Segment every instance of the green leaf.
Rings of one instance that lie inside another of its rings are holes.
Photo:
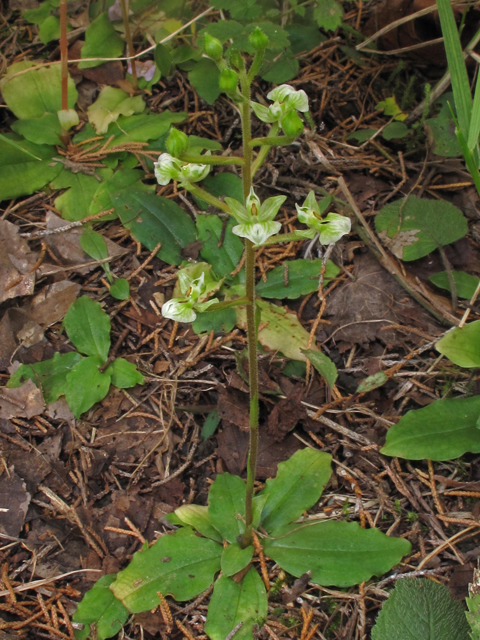
[[[110,287],[110,295],[116,299],[121,300],[128,300],[130,296],[130,289],[128,280],[122,278],[118,278]]]
[[[97,402],[101,401],[107,394],[110,387],[111,377],[107,372],[101,373],[99,368],[103,363],[102,359],[97,356],[90,356],[79,361],[67,375],[66,379],[65,396],[68,404],[73,414],[78,418],[83,413],[87,411]]]
[[[317,22],[319,27],[328,30],[334,31],[341,25],[343,14],[343,9],[341,5],[334,0],[323,0],[318,3],[314,10],[314,17]]]
[[[0,82],[0,91],[2,92],[4,101],[18,119],[31,119],[40,118],[46,112],[56,113],[61,107],[61,72],[60,65],[39,68],[25,72],[29,68],[36,66],[38,62],[28,61],[16,62],[8,68],[7,72]],[[68,108],[73,109],[78,97],[74,82],[69,75],[68,80]]]
[[[454,640],[469,640],[468,624],[465,618],[464,609],[461,603],[453,600],[447,587],[427,579],[410,579],[406,578],[397,581],[396,585],[379,614],[375,625],[372,631],[372,640]]]
[[[203,29],[198,32],[197,41],[197,46],[203,46],[205,32],[208,32],[212,36],[220,40],[223,45],[229,40],[233,39],[241,34],[243,30],[243,26],[238,22],[234,20],[220,20],[217,22],[213,22]]]
[[[102,310],[100,303],[94,301],[87,296],[82,296],[71,305],[64,319],[64,324],[68,337],[77,349],[82,353],[89,356],[98,356],[103,364],[107,360],[110,347],[110,330],[111,328],[109,316]]]
[[[169,76],[172,65],[172,58],[169,49],[163,44],[160,43],[156,45],[154,53],[154,57],[155,63],[157,67],[160,70],[162,78],[163,77]]]
[[[480,593],[475,593],[477,594],[473,595],[470,587],[470,591],[471,597],[466,597],[466,602],[468,610],[465,614],[468,622],[471,628],[471,632],[470,634],[471,640],[480,640]],[[478,584],[473,585],[478,589]]]
[[[409,553],[412,545],[405,539],[389,537],[376,529],[362,529],[357,523],[326,521],[304,526],[290,525],[282,530],[282,535],[276,539],[266,538],[264,542],[264,552],[286,571],[298,578],[308,570],[312,571],[312,581],[321,585],[334,585],[340,587],[348,587],[370,579],[374,575],[382,575],[400,562],[403,555]]]
[[[66,376],[72,369],[83,357],[78,353],[73,351],[65,354],[55,353],[52,359],[30,365],[22,364],[10,378],[7,384],[7,388],[15,388],[21,386],[29,379],[33,381],[37,387],[41,389],[46,405],[54,402],[65,393],[66,383]]]
[[[40,118],[19,120],[12,124],[12,130],[35,144],[59,145],[63,144],[60,137],[61,131],[61,127],[57,115],[53,113],[45,113]]]
[[[47,44],[53,40],[60,38],[60,21],[58,17],[51,15],[46,18],[39,27],[38,35],[40,40],[43,44]]]
[[[118,388],[131,388],[138,384],[144,384],[144,377],[137,369],[135,365],[123,358],[116,358],[106,370],[105,373],[111,376],[111,383]]]
[[[218,141],[211,139],[192,135],[188,137],[187,154],[200,154],[205,150],[218,151],[222,151],[222,146]],[[202,186],[215,195],[230,195],[221,191],[217,193],[213,190],[216,184],[224,182],[226,178],[219,179],[223,176],[231,176],[237,181],[231,181],[236,185],[239,181],[241,186],[242,184],[241,178],[227,172],[224,172],[215,176],[208,175],[206,179],[202,182]],[[211,184],[213,185],[212,190],[207,186]],[[230,179],[226,179],[226,183],[230,182]],[[243,187],[241,193],[243,197]]]
[[[475,368],[480,367],[480,320],[476,320],[461,328],[457,327],[450,331],[436,343],[436,349],[454,363],[462,367],[469,368],[473,367]]]
[[[388,381],[388,376],[382,371],[377,372],[377,373],[367,377],[359,383],[356,393],[364,393],[369,392],[373,390],[382,386]]]
[[[244,533],[245,528],[243,519],[245,515],[245,504],[246,486],[244,481],[239,477],[228,473],[218,474],[210,488],[208,502],[208,512],[210,520],[214,528],[220,532],[224,539],[231,543],[236,542],[238,536]]]
[[[198,240],[202,243],[202,248],[200,252],[201,257],[213,267],[215,273],[220,277],[227,276],[235,270],[242,256],[244,248],[243,243],[240,238],[232,233],[232,228],[236,223],[230,219],[226,222],[226,227],[221,248],[218,246],[221,237],[224,224],[220,218],[216,215],[202,215],[197,217],[196,225],[197,225]]]
[[[213,435],[220,421],[220,417],[217,410],[213,410],[208,414],[206,419],[203,425],[201,433],[202,440],[205,441]]]
[[[79,173],[75,174],[69,171],[65,170],[50,184],[55,189],[68,189],[55,199],[55,207],[61,212],[64,219],[70,221],[76,221],[81,220],[89,215],[89,209],[92,199],[98,188],[99,182],[95,177]]]
[[[184,525],[189,525],[204,536],[221,544],[223,539],[219,532],[213,527],[210,521],[208,513],[208,507],[192,504],[186,504],[175,510],[175,514]]]
[[[245,548],[239,547],[241,546],[236,542],[229,545],[224,549],[221,560],[221,566],[222,574],[226,576],[232,576],[245,568],[251,561],[253,556],[254,550],[253,546],[251,545]]]
[[[402,122],[393,122],[386,126],[382,133],[383,138],[386,140],[401,139],[407,136],[410,132],[409,128]]]
[[[120,89],[108,86],[106,86],[101,91],[96,101],[88,107],[87,112],[89,121],[94,127],[97,134],[105,134],[110,124],[118,119],[120,115],[129,116],[140,113],[145,109],[145,103],[141,95],[131,97],[126,93]]]
[[[296,314],[286,309],[257,298],[255,302],[261,314],[260,323],[263,327],[258,334],[258,340],[262,346],[274,352],[281,351],[285,357],[295,360],[306,361],[306,356],[302,353],[302,349],[308,349],[309,335],[300,323]],[[246,315],[244,307],[235,307],[237,316],[237,325],[242,329],[246,329]],[[311,349],[315,350],[314,344]]]
[[[460,147],[455,132],[455,123],[452,116],[451,109],[453,102],[453,94],[449,93],[436,102],[443,106],[436,117],[425,120],[425,126],[428,138],[433,147],[433,151],[436,155],[440,155],[446,157],[458,157],[461,153]]]
[[[412,460],[429,459],[435,461],[451,460],[459,457],[466,452],[480,453],[480,430],[475,426],[480,413],[480,395],[467,398],[442,399],[420,409],[408,411],[397,424],[393,425],[388,431],[385,445],[381,450],[382,454]]]
[[[106,242],[103,236],[99,233],[85,227],[80,238],[80,244],[85,253],[86,253],[95,260],[101,260],[108,257],[108,251]]]
[[[202,58],[189,73],[188,75],[190,82],[196,90],[199,96],[205,100],[209,105],[213,104],[220,94],[219,81],[220,72],[214,61],[207,58]]]
[[[287,53],[274,61],[265,62],[260,73],[261,78],[267,82],[275,84],[281,84],[287,82],[292,79],[297,75],[299,68],[299,61],[291,53]]]
[[[210,602],[205,627],[205,631],[212,640],[225,640],[233,629],[243,622],[241,627],[235,632],[235,640],[253,640],[253,625],[262,625],[268,615],[268,605],[265,587],[255,568],[251,568],[241,582],[237,583],[231,578],[222,575],[215,583],[214,590]]]
[[[295,55],[302,52],[311,50],[320,44],[326,41],[326,37],[322,34],[316,26],[296,23],[292,23],[283,27],[288,34],[292,52]]]
[[[338,376],[337,369],[333,361],[324,354],[320,352],[309,350],[301,350],[307,357],[316,369],[325,380],[330,390],[333,386]]]
[[[124,46],[124,41],[116,32],[108,16],[108,12],[103,12],[90,24],[85,33],[85,43],[81,51],[81,58],[116,58],[122,54]],[[80,69],[95,67],[104,63],[103,59],[98,61],[82,62],[78,65]]]
[[[162,245],[157,256],[166,263],[178,265],[182,262],[181,249],[196,240],[195,226],[188,214],[171,200],[136,189],[131,189],[119,193],[112,197],[116,211],[122,222],[131,232],[134,238],[140,242],[150,250],[154,249],[160,241]]]
[[[286,267],[283,265],[276,267],[268,273],[266,281],[261,280],[256,287],[256,291],[259,296],[266,298],[285,299],[283,298],[294,299],[317,290],[322,264],[322,259],[309,260],[302,259],[285,262]],[[328,284],[341,270],[331,261],[327,261],[324,280],[324,284]]]
[[[59,0],[44,0],[39,6],[33,9],[28,9],[22,12],[22,17],[29,22],[35,24],[39,25],[46,20],[50,13],[56,9],[59,5]]]
[[[4,137],[0,138],[0,201],[24,195],[29,195],[42,188],[57,176],[63,170],[63,164],[53,161],[56,151],[52,146],[38,145],[15,137],[14,138]],[[40,159],[33,159],[32,155]]]
[[[128,611],[119,600],[117,600],[109,587],[113,583],[116,578],[115,574],[103,575],[86,594],[80,603],[72,617],[73,622],[80,623],[86,626],[83,630],[75,630],[75,636],[76,640],[85,640],[89,637],[93,637],[93,630],[89,625],[94,625],[95,633],[94,637],[98,640],[105,640],[114,636],[121,630],[129,615]]]
[[[219,332],[229,333],[235,325],[236,321],[236,313],[234,308],[227,308],[214,311],[208,311],[201,313],[197,313],[196,319],[191,325],[193,330],[196,334],[200,334],[206,332],[214,331],[214,333],[221,333]]]
[[[357,142],[362,143],[370,139],[377,131],[378,129],[368,128],[366,129],[360,129],[350,134],[346,137],[346,140],[356,140]]]
[[[112,195],[117,194],[121,191],[135,185],[136,190],[146,187],[141,181],[145,174],[143,171],[131,169],[120,169],[113,174],[109,179],[104,180],[100,183],[97,182],[97,189],[91,201],[89,208],[88,215],[91,215],[114,208],[112,200]],[[111,216],[102,217],[102,221],[104,221],[116,218],[116,213]]]
[[[163,596],[170,595],[180,601],[190,600],[206,590],[213,581],[215,575],[220,569],[220,558],[224,547],[209,539],[198,537],[191,528],[185,528],[163,536],[152,546],[148,549],[135,553],[129,566],[118,574],[116,580],[111,587],[116,597],[133,613],[137,613],[150,610],[158,605],[160,600],[156,592],[161,592]]]
[[[436,248],[455,242],[466,235],[468,231],[467,220],[459,209],[450,203],[443,201],[421,199],[411,195],[408,197],[386,205],[378,214],[375,219],[375,226],[380,237],[397,258],[407,261],[415,260],[427,255]]]
[[[474,294],[479,283],[480,279],[467,273],[460,271],[452,271],[452,275],[455,285],[457,297],[470,300]],[[429,277],[429,280],[438,287],[450,291],[450,284],[447,271],[443,271],[435,274]]]
[[[308,448],[297,451],[287,461],[279,463],[276,478],[268,479],[265,487],[258,495],[268,495],[267,500],[262,512],[261,523],[264,528],[270,532],[298,519],[302,513],[312,507],[319,499],[331,475],[331,458],[330,454]]]
[[[117,121],[110,124],[107,134],[108,136],[113,135],[114,137],[107,147],[111,148],[129,142],[146,142],[150,140],[156,140],[168,132],[171,124],[182,122],[186,119],[187,114],[183,112],[171,112],[167,110],[160,114],[144,114],[129,116],[120,116]]]
[[[243,203],[243,187],[242,180],[235,174],[225,171],[214,176],[208,175],[202,183],[202,187],[211,194],[220,198],[226,196],[233,198]],[[190,149],[190,145],[194,146],[200,144],[205,145],[202,138],[197,138],[193,136],[189,136],[189,144],[188,153],[194,153]],[[222,149],[213,149],[211,143],[207,148],[213,151]]]

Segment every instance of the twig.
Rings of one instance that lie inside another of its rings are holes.
[[[66,232],[74,228],[80,227],[87,223],[113,213],[115,209],[111,209],[87,217],[82,220],[72,222],[64,226],[51,229],[47,229],[35,232],[25,233],[20,234],[20,237],[29,239],[33,239],[37,238]]]

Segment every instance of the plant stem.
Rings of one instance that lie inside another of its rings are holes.
[[[252,165],[252,178],[261,166],[271,148],[267,145],[263,145],[260,150],[255,160]],[[272,125],[267,137],[273,137],[277,136],[278,131],[279,127],[278,121],[272,124]]]
[[[250,438],[247,474],[245,510],[245,529],[241,543],[243,547],[249,546],[252,542],[253,507],[254,484],[256,473],[259,435],[258,422],[259,413],[258,392],[257,330],[256,326],[255,299],[255,252],[253,243],[246,238],[245,242],[246,252],[246,296],[248,300],[246,308],[249,372],[250,412]],[[243,191],[245,203],[252,185],[252,150],[250,145],[251,131],[250,84],[244,70],[240,71],[240,80],[244,102],[240,104],[242,121],[244,164],[242,168]]]
[[[133,57],[135,54],[133,46],[133,40],[132,40],[129,22],[128,7],[127,0],[120,0],[121,9],[122,13],[122,18],[124,26],[125,32],[125,36],[127,44],[127,52],[129,57]],[[138,85],[136,69],[136,62],[133,58],[132,60],[130,60],[132,80],[132,85],[135,91],[138,89]]]
[[[242,166],[244,163],[244,159],[241,157],[219,156],[211,156],[196,154],[185,154],[180,157],[182,162],[195,163],[210,165],[227,165],[234,164]]]
[[[231,214],[230,209],[227,204],[223,202],[214,196],[195,184],[191,184],[184,187],[191,193],[197,197],[210,204],[216,207],[227,214]]]
[[[68,53],[67,30],[67,5],[66,0],[61,0],[60,5],[60,43],[61,65],[61,110],[68,110]]]
[[[262,137],[256,138],[250,141],[249,144],[250,147],[267,145],[272,146],[283,146],[293,143],[296,137],[291,137],[283,135],[284,136],[266,137]]]

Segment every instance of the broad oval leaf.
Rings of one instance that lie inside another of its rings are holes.
[[[103,362],[97,355],[84,358],[78,362],[68,374],[66,378],[65,396],[68,404],[72,412],[77,418],[83,413],[87,411],[97,402],[101,401],[107,394],[109,390],[111,381],[111,375],[106,372],[102,373],[99,369]]]
[[[106,242],[104,238],[100,233],[96,232],[89,228],[84,228],[83,232],[80,238],[80,244],[85,253],[95,260],[101,260],[108,257],[108,251]]]
[[[452,599],[449,589],[445,585],[436,583],[428,579],[405,579],[398,580],[394,589],[380,611],[375,625],[372,631],[372,640],[469,640],[469,626],[465,616],[464,608],[461,603]]]
[[[244,525],[246,486],[244,481],[238,476],[225,473],[223,474],[218,474],[214,482],[210,488],[208,502],[208,512],[210,520],[214,528],[220,532],[224,539],[231,543],[236,542],[238,536],[244,533],[245,528]]]
[[[381,450],[382,454],[413,460],[427,459],[435,461],[451,460],[459,457],[467,452],[480,453],[480,430],[476,426],[477,420],[480,414],[480,395],[468,398],[442,399],[420,409],[408,411],[397,424],[393,425],[388,431],[385,445]]]
[[[224,549],[221,560],[221,566],[222,574],[226,576],[232,576],[245,568],[251,562],[254,551],[253,545],[243,548],[236,542],[229,545]]]
[[[55,178],[63,169],[63,163],[52,161],[56,153],[53,146],[39,145],[21,139],[17,136],[0,136],[0,200],[10,199],[25,195],[29,195],[42,188]]]
[[[107,12],[103,12],[89,25],[85,33],[85,43],[80,54],[82,58],[115,58],[122,54],[124,46],[124,41],[115,30]],[[79,63],[79,69],[94,67],[104,64],[102,60],[96,61],[87,61]]]
[[[210,521],[208,513],[208,507],[192,504],[186,504],[175,510],[175,514],[183,524],[189,525],[204,536],[213,540],[219,543],[223,543],[223,539],[219,532],[213,527]]]
[[[279,463],[276,478],[266,480],[265,488],[256,496],[268,495],[261,517],[261,524],[268,532],[272,532],[297,519],[318,501],[331,475],[331,455],[308,448],[295,452],[287,461]]]
[[[37,66],[38,61],[21,61],[10,66],[0,82],[0,88],[5,102],[18,119],[32,119],[42,117],[45,112],[56,113],[61,107],[61,65],[45,66],[27,71],[27,69]],[[76,102],[78,95],[75,84],[70,76],[68,76],[68,108],[72,109]]]
[[[462,271],[452,271],[452,275],[458,297],[465,299],[471,299],[480,281],[479,278]],[[442,272],[439,272],[429,277],[429,280],[438,287],[450,291],[451,289],[447,271]]]
[[[46,112],[41,118],[18,120],[12,124],[12,130],[35,144],[62,145],[61,134],[61,126],[57,114]]]
[[[374,575],[381,575],[400,562],[403,555],[408,554],[412,545],[405,539],[389,537],[376,529],[362,529],[357,523],[327,521],[308,525],[290,525],[283,530],[281,537],[274,539],[264,539],[264,552],[285,570],[298,578],[310,569],[312,573],[312,581],[321,585],[331,585],[346,587],[358,584],[369,579]]]
[[[436,349],[454,363],[459,366],[467,368],[474,367],[480,367],[480,320],[472,322],[465,326],[455,328],[449,332],[437,342]]]
[[[135,553],[131,563],[125,570],[120,572],[111,587],[116,597],[133,613],[150,610],[158,605],[160,600],[156,592],[161,592],[163,596],[170,595],[177,600],[182,601],[192,599],[209,587],[220,568],[220,560],[223,550],[222,546],[211,540],[196,536],[191,528],[177,530],[173,533],[162,536],[153,546],[148,549]]]
[[[405,198],[386,205],[377,215],[375,219],[375,227],[381,238],[396,257],[406,261],[416,260],[428,254],[437,248],[454,242],[465,236],[468,231],[467,220],[461,211],[450,203],[444,201],[421,199],[411,195]]]
[[[304,353],[316,369],[325,380],[330,389],[333,387],[338,376],[337,369],[333,361],[324,354],[323,353],[310,350],[302,350],[302,353]]]
[[[100,358],[102,363],[107,361],[110,344],[110,332],[111,326],[109,317],[103,310],[100,304],[87,296],[82,296],[71,305],[64,319],[64,324],[68,337],[77,349],[82,353],[89,356],[96,356]]]
[[[275,268],[267,274],[267,280],[259,282],[256,287],[257,294],[264,298],[287,299],[295,299],[299,297],[313,292],[318,289],[318,283],[322,265],[322,259],[308,260],[300,259],[302,260],[285,261],[286,266],[282,265]],[[328,284],[341,270],[331,261],[328,261],[326,267],[324,280],[324,284]]]
[[[116,358],[106,370],[105,373],[111,376],[111,383],[118,388],[129,388],[133,387],[137,384],[144,384],[144,377],[137,369],[134,363],[132,363],[123,358]]]
[[[71,221],[76,221],[81,220],[88,216],[90,204],[99,186],[98,180],[94,177],[80,173],[74,174],[70,171],[64,170],[56,179],[52,181],[51,186],[56,189],[68,189],[55,199],[55,207],[61,212],[64,219]]]
[[[232,233],[232,228],[236,222],[228,220],[225,230],[223,221],[216,215],[203,215],[197,217],[198,240],[203,244],[200,253],[201,257],[211,265],[218,276],[228,276],[231,272],[235,270],[243,254],[244,246],[240,238]],[[218,243],[223,236],[223,241],[220,248]]]
[[[97,134],[105,134],[110,124],[118,119],[122,115],[127,117],[140,113],[145,109],[146,105],[141,96],[130,96],[120,89],[108,86],[102,89],[96,101],[88,107],[87,112],[89,121],[94,127]]]
[[[195,226],[188,214],[171,200],[135,189],[123,191],[112,197],[115,209],[123,224],[130,230],[135,239],[139,241],[151,251],[161,242],[161,246],[157,256],[169,264],[180,264],[182,260],[181,249],[196,240]]]
[[[129,612],[110,590],[110,585],[116,580],[116,574],[103,575],[85,595],[72,617],[73,622],[80,623],[86,626],[84,629],[74,631],[76,640],[85,640],[89,637],[92,630],[90,625],[94,625],[95,629],[95,637],[99,640],[105,640],[114,636],[119,632],[129,616]]]
[[[110,287],[110,295],[116,299],[121,300],[128,300],[130,296],[130,289],[128,280],[121,278],[117,278],[114,282]]]
[[[281,351],[284,356],[293,360],[306,361],[306,356],[302,353],[302,349],[307,349],[309,340],[309,334],[300,323],[296,314],[282,307],[277,306],[257,297],[256,304],[261,313],[260,323],[261,327],[258,334],[258,339],[261,345],[272,351]],[[246,329],[246,313],[244,307],[236,307],[237,325],[242,329]],[[314,343],[310,349],[319,350]]]
[[[236,583],[232,578],[222,575],[215,583],[214,590],[210,602],[205,627],[205,631],[212,640],[225,640],[232,630],[236,628],[239,623],[244,623],[235,633],[235,640],[253,640],[252,628],[254,624],[261,626],[267,617],[268,611],[268,605],[267,596],[263,582],[255,569],[252,567],[240,583]]]
[[[190,81],[196,90],[199,96],[205,100],[209,105],[213,104],[220,94],[219,81],[220,72],[213,60],[206,58],[202,58],[193,68],[188,75]]]
[[[20,386],[29,379],[33,381],[37,387],[41,389],[46,405],[54,402],[65,393],[67,383],[66,376],[83,357],[78,353],[73,351],[65,354],[55,353],[52,359],[30,365],[22,364],[10,378],[6,386],[9,388],[15,388]]]
[[[388,377],[384,371],[380,371],[368,377],[359,382],[356,393],[364,393],[369,392],[384,385],[388,381]]]

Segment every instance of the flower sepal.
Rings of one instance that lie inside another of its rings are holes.
[[[336,242],[342,237],[350,232],[351,228],[351,222],[349,218],[336,213],[330,213],[325,217],[322,218],[322,214],[326,211],[331,202],[331,198],[327,197],[318,203],[315,198],[314,192],[310,191],[302,207],[300,207],[296,204],[297,215],[300,222],[306,225],[312,230],[319,234],[320,244],[327,245]]]

